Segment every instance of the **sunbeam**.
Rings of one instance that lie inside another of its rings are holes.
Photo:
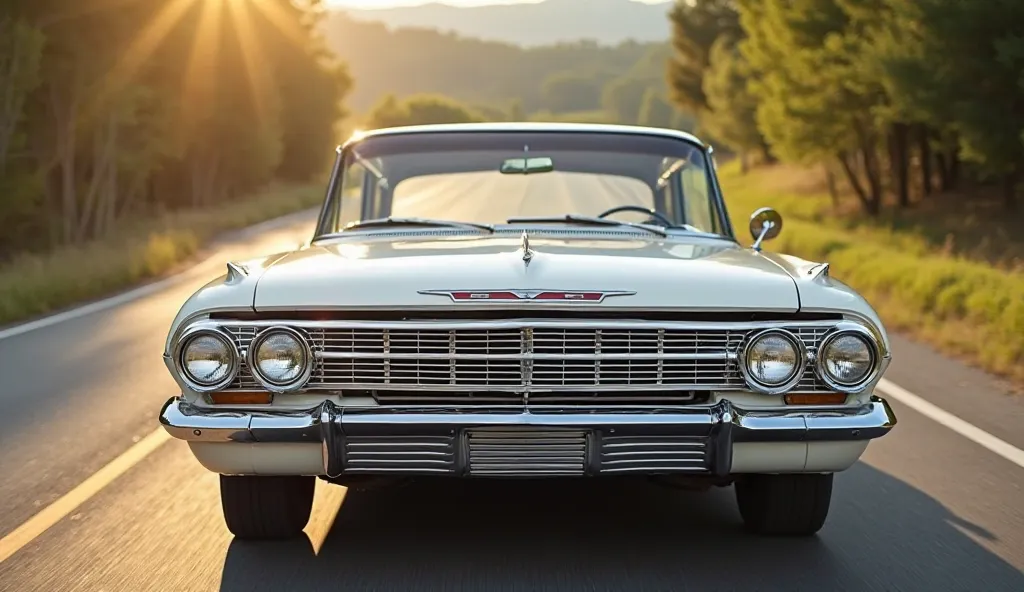
[[[285,9],[272,0],[248,0],[248,3],[256,9],[288,39],[299,47],[303,47],[307,45],[309,38],[309,32],[304,29],[285,13]]]
[[[255,36],[252,15],[248,9],[248,5],[261,4],[255,1],[231,0],[228,5],[241,49],[247,76],[259,121],[265,121],[270,109],[267,100],[266,86],[269,82],[265,68],[260,66],[266,62]]]
[[[97,99],[96,103],[101,104],[109,97],[122,91],[152,55],[174,26],[179,23],[187,10],[196,0],[169,0],[150,22],[143,28],[124,53],[120,61],[115,65]]]
[[[219,1],[206,0],[203,5],[187,65],[183,85],[184,89],[180,106],[181,118],[186,131],[195,128],[201,118],[199,111],[193,106],[205,104],[212,96],[216,82],[216,75],[220,49],[223,8]]]

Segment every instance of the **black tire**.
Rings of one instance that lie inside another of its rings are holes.
[[[287,539],[299,535],[309,520],[315,488],[315,476],[230,476],[220,475],[220,488],[223,514],[228,529],[239,539]]]
[[[735,483],[735,489],[738,507],[746,528],[756,534],[776,536],[811,536],[818,532],[825,523],[829,511],[834,474],[747,474]]]

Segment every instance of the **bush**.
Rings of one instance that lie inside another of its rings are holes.
[[[199,251],[202,244],[218,233],[247,226],[319,204],[323,197],[320,186],[271,187],[250,199],[206,208],[196,208],[145,220],[133,220],[107,238],[82,245],[65,247],[40,255],[25,255],[17,257],[0,267],[0,325],[22,320],[105,295],[167,272]]]

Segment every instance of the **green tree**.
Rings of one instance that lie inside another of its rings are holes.
[[[25,115],[25,101],[40,82],[40,65],[45,39],[41,31],[23,21],[0,15],[0,176],[3,176],[11,150],[22,147],[17,133]]]
[[[879,131],[877,111],[885,102],[884,90],[876,76],[859,61],[863,47],[863,34],[850,26],[850,18],[834,0],[806,0],[796,4],[787,0],[739,0],[741,22],[747,36],[740,44],[742,54],[758,74],[749,86],[758,102],[757,115],[758,127],[777,154],[789,160],[805,162],[838,161],[866,212],[875,216],[880,212],[883,183],[878,149],[883,138]]]
[[[677,0],[669,14],[672,27],[672,42],[673,54],[668,64],[667,74],[673,102],[694,112],[698,112],[708,106],[704,91],[703,78],[710,65],[712,47],[719,37],[741,38],[742,34],[735,0]]]
[[[71,3],[61,0],[6,0],[0,4],[0,172],[0,223],[11,230],[0,235],[0,252],[8,253],[88,240],[111,232],[118,221],[147,210],[158,211],[234,198],[275,177],[301,179],[323,169],[335,141],[333,126],[344,113],[342,102],[352,84],[343,67],[327,51],[315,32],[320,1],[264,0],[260,2],[167,2],[151,0],[112,3],[93,0]]]
[[[508,121],[517,122],[525,121],[526,119],[521,99],[514,99],[509,107]]]
[[[672,129],[694,133],[697,129],[698,125],[697,118],[687,110],[676,108],[673,112],[670,125]]]
[[[644,126],[668,128],[672,126],[673,110],[671,106],[656,88],[648,88],[644,96],[639,112],[638,123]]]
[[[957,2],[950,0],[886,0],[893,11],[895,24],[888,32],[885,67],[890,91],[912,115],[932,125],[948,131],[956,138],[964,158],[976,164],[984,175],[1000,178],[1003,182],[1005,206],[1009,209],[1016,208],[1016,189],[1024,174],[1024,39],[1020,34],[1020,23],[1024,22],[1024,3],[1008,0],[992,0],[984,2]]]
[[[353,81],[346,66],[330,51],[320,33],[324,15],[317,11],[304,10],[298,3],[280,2],[281,10],[273,14],[286,14],[288,22],[294,23],[290,30],[274,26],[273,22],[262,23],[268,34],[262,39],[265,48],[262,53],[273,58],[276,83],[281,93],[283,105],[302,107],[285,109],[282,113],[283,155],[276,174],[281,178],[305,181],[323,170],[334,157],[333,148],[338,142],[338,131],[336,124],[348,114],[342,102],[353,88]]]
[[[484,120],[480,115],[468,107],[443,95],[429,94],[419,94],[400,100],[390,94],[383,98],[367,117],[366,126],[372,129],[413,125],[477,122]]]
[[[768,147],[757,126],[757,100],[746,88],[753,72],[731,38],[721,37],[712,46],[709,67],[703,78],[703,91],[708,105],[701,115],[701,123],[713,137],[740,153],[759,151],[765,159],[769,158]]]
[[[649,80],[628,76],[623,76],[609,82],[602,92],[601,104],[605,111],[620,123],[635,124],[638,120],[640,109],[646,93],[651,85]]]
[[[569,72],[561,72],[549,76],[542,85],[546,108],[556,112],[578,111],[594,109],[600,107],[602,84],[600,79],[592,75]]]

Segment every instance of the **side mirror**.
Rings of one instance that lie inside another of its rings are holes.
[[[750,217],[749,229],[752,236],[755,240],[751,248],[756,251],[761,251],[761,242],[776,238],[780,233],[782,229],[782,218],[780,214],[772,208],[765,207],[757,210]]]

